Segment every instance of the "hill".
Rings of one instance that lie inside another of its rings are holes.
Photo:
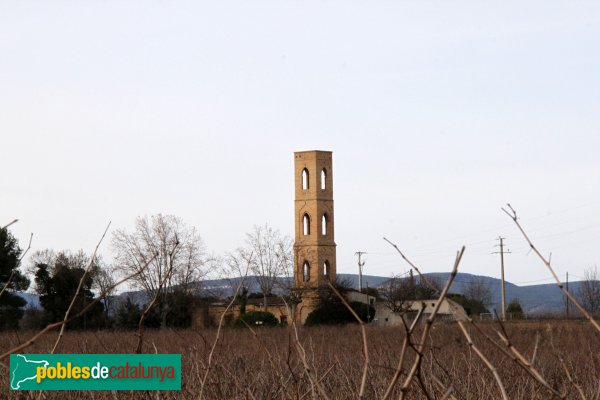
[[[526,312],[531,313],[556,313],[563,312],[565,307],[564,296],[556,284],[546,284],[522,286],[518,286],[509,282],[505,282],[506,296],[507,303],[515,298],[519,299]],[[489,287],[492,293],[493,308],[500,310],[501,298],[501,281],[496,278],[465,273],[458,273],[450,289],[451,293],[463,294],[467,286],[474,280],[481,281]],[[239,283],[239,279],[217,279],[199,282],[196,291],[197,295],[207,297],[227,297],[233,294],[233,288]],[[142,291],[123,292],[116,296],[118,300],[124,300],[128,297],[140,305],[147,301],[147,297]],[[387,281],[390,277],[363,275],[364,286],[378,288]],[[28,293],[19,293],[28,303],[27,307],[40,308],[39,299],[36,294]],[[358,288],[358,275],[340,273],[337,277],[350,281],[354,288]],[[255,278],[251,276],[246,279],[246,284],[250,292],[260,292]],[[449,277],[449,273],[431,273],[426,275],[444,283]],[[569,289],[575,294],[578,290],[581,282],[570,282]]]

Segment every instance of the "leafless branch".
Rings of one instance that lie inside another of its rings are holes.
[[[403,399],[410,387],[413,379],[419,368],[423,357],[425,347],[429,336],[429,332],[443,301],[446,296],[453,281],[456,276],[459,264],[465,251],[464,245],[457,254],[454,265],[449,278],[440,294],[440,295],[430,315],[426,321],[425,327],[423,330],[420,343],[417,349],[417,355],[412,367],[401,389],[400,399]]]
[[[66,312],[65,313],[59,334],[53,347],[50,354],[54,354],[55,351],[63,335],[66,326],[66,322],[69,318],[70,313],[83,286],[86,279],[93,267],[95,260],[97,251],[107,233],[110,226],[112,222],[109,222],[102,236],[96,246],[90,258],[88,265],[85,270],[85,271],[80,280],[76,291]]]
[[[361,318],[357,314],[354,310],[348,303],[346,300],[333,285],[330,281],[327,282],[329,286],[340,299],[345,306],[352,314],[359,324],[360,325],[363,344],[363,352],[364,360],[363,371],[361,380],[361,384],[359,394],[359,400],[364,398],[367,379],[368,370],[370,361],[369,357],[368,348],[368,343],[365,325]]]
[[[224,323],[225,317],[230,308],[231,308],[237,297],[244,281],[244,279],[242,279],[237,287],[237,288],[230,301],[220,317],[216,335],[215,339],[211,347],[211,349],[208,355],[208,359],[204,376],[201,383],[200,391],[198,397],[200,400],[203,398],[203,394],[206,384],[212,365],[213,355],[216,347],[220,339],[220,334]],[[247,265],[246,270],[244,276],[248,274],[249,265]]]
[[[140,354],[142,350],[143,341],[144,325],[144,321],[152,307],[153,307],[160,294],[164,284],[171,277],[172,271],[172,263],[171,267],[168,273],[165,274],[163,280],[159,283],[158,290],[154,294],[153,298],[148,304],[142,313],[138,325],[138,331],[137,335],[138,337],[138,341],[136,349],[136,354]],[[160,256],[156,252],[156,257]]]
[[[533,243],[519,222],[516,212],[510,204],[506,204],[510,211],[508,211],[504,208],[501,209],[512,219],[532,250],[536,253],[550,272],[561,290],[566,296],[580,311],[590,322],[599,333],[600,331],[600,325],[579,303],[575,298],[564,286],[552,267],[549,259],[545,258]]]
[[[59,321],[48,325],[25,342],[7,351],[0,356],[0,361],[6,359],[9,355],[17,352],[34,344],[36,340],[49,331],[69,322],[83,315],[100,301],[105,294],[104,292],[91,302],[78,313],[69,317],[66,321]],[[112,291],[123,283],[134,278],[143,271],[139,270],[123,278],[107,289],[106,292]],[[152,261],[150,259],[148,263]]]
[[[405,327],[405,336],[402,347],[397,368],[393,377],[389,384],[387,389],[382,399],[382,400],[386,400],[391,394],[401,374],[404,363],[404,359],[407,349],[410,345],[412,348],[411,340],[411,336],[414,330],[421,318],[424,312],[425,308],[425,304],[421,302],[421,307],[419,310],[410,327],[407,326],[404,319],[404,316],[401,317]]]
[[[1,229],[5,229],[18,222],[19,220],[17,219],[15,219],[9,223],[1,228]]]
[[[415,264],[412,263],[402,252],[398,247],[398,246],[386,238],[384,236],[383,239],[384,240],[394,247],[395,249],[406,262],[417,272],[422,280],[428,287],[436,292],[439,292],[439,289],[426,278],[420,271]]]
[[[458,325],[466,339],[468,344],[476,354],[483,362],[486,366],[492,373],[497,383],[501,393],[503,399],[508,400],[505,388],[496,368],[493,365],[473,342],[467,330],[464,325],[464,321],[460,320],[456,320]]]

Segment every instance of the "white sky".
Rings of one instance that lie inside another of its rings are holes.
[[[506,278],[513,282],[549,282],[549,275],[499,208],[511,201],[539,247],[551,256],[559,272],[581,276],[585,267],[600,263],[600,2],[528,2],[282,1],[130,1],[62,2],[3,1],[0,6],[0,225],[19,217],[12,229],[24,248],[30,231],[35,233],[33,250],[48,248],[91,251],[110,219],[114,227],[131,229],[136,215],[175,214],[199,229],[210,251],[220,254],[241,245],[252,225],[267,222],[290,236],[293,232],[293,151],[318,149],[334,151],[334,187],[338,272],[356,272],[355,250],[369,251],[364,272],[378,276],[407,270],[381,236],[392,239],[427,272],[449,270],[459,245],[468,245],[461,271],[498,277],[499,263],[493,240],[501,233],[514,253],[506,257]],[[110,261],[109,240],[100,251]]]

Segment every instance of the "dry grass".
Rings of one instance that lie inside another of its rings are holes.
[[[309,378],[294,348],[293,331],[284,328],[258,329],[255,334],[247,329],[224,329],[214,351],[211,369],[202,397],[212,399],[240,398],[259,399],[305,399],[322,397],[311,383],[315,376],[330,399],[349,399],[358,397],[364,368],[363,339],[358,324],[338,327],[300,328],[298,332],[313,378]],[[554,389],[569,399],[600,399],[600,337],[591,325],[576,321],[531,322],[511,322],[504,327],[512,343],[532,363]],[[419,371],[406,397],[412,399],[440,398],[479,399],[500,398],[500,392],[491,372],[471,349],[456,323],[438,323],[432,326]],[[151,392],[46,392],[45,399],[119,399],[130,398],[167,399],[198,398],[216,330],[197,332],[190,330],[147,331],[143,352],[181,353],[183,362],[182,392]],[[370,360],[365,387],[365,399],[382,398],[396,370],[405,335],[403,328],[384,328],[366,327]],[[550,399],[553,395],[512,360],[470,328],[475,343],[496,368],[510,399]],[[137,338],[133,332],[66,332],[56,352],[67,353],[132,353],[136,348]],[[8,392],[8,374],[5,369],[0,378],[0,398],[19,399],[37,398],[37,393]],[[32,353],[45,353],[50,351],[58,333],[52,333],[41,338],[27,350]],[[26,333],[1,333],[0,350],[5,350],[23,341]],[[415,359],[415,351],[406,353],[406,369]],[[491,324],[480,324],[484,332],[494,335]],[[420,338],[424,325],[420,323],[412,340]],[[396,385],[390,398],[399,398],[400,385]],[[400,379],[405,379],[409,371],[403,369]]]

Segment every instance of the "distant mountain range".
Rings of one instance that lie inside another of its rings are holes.
[[[557,313],[565,310],[565,300],[564,295],[555,283],[521,286],[505,281],[506,302],[507,304],[513,299],[518,298],[521,304],[526,312],[539,314],[544,313]],[[492,303],[489,310],[496,309],[500,314],[501,306],[501,279],[490,277],[465,273],[458,273],[454,280],[449,292],[463,294],[469,284],[475,280],[480,281],[489,287],[492,293]],[[363,275],[363,282],[367,282],[370,287],[377,287],[389,279],[385,277]],[[449,279],[450,273],[430,273],[425,275],[428,277],[432,277],[442,283],[446,282]],[[579,291],[580,281],[569,282],[569,291],[575,294]],[[356,287],[358,284],[358,276],[353,274],[337,274],[341,277],[352,279]]]
[[[523,286],[518,286],[507,281],[505,284],[507,305],[514,297],[519,299],[526,312],[531,313],[555,313],[562,312],[565,308],[564,296],[556,284],[546,284]],[[501,283],[500,279],[484,276],[462,273],[458,273],[450,289],[450,293],[456,293],[463,294],[468,285],[475,280],[483,282],[491,289],[493,303],[491,307],[501,311]],[[203,296],[227,297],[232,295],[233,289],[238,283],[239,279],[218,279],[204,281],[198,284],[197,294]],[[132,301],[141,305],[148,301],[145,292],[125,292],[116,296],[118,301],[129,297]],[[390,277],[363,275],[363,285],[376,288],[388,281]],[[29,308],[40,308],[39,296],[31,293],[17,293],[27,301]],[[358,274],[338,274],[339,278],[350,281],[354,287],[358,288]],[[246,284],[250,292],[260,292],[259,288],[254,277],[247,277]],[[450,273],[431,273],[425,275],[446,283]],[[573,293],[577,293],[581,282],[576,281],[569,284],[569,290]]]

